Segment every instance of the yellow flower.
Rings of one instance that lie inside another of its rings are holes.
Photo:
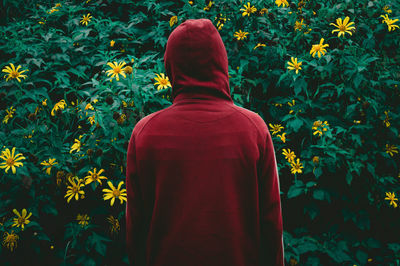
[[[250,6],[250,2],[248,2],[247,5],[247,7],[245,3],[244,8],[241,8],[240,11],[245,11],[242,14],[242,16],[246,16],[244,15],[250,16],[250,14],[256,12],[257,10],[254,6]]]
[[[65,196],[64,197],[64,198],[68,197],[67,202],[69,203],[71,199],[75,196],[75,197],[76,202],[79,198],[79,194],[83,195],[80,197],[83,198],[85,193],[81,188],[84,187],[83,180],[84,179],[78,179],[77,175],[73,177],[69,177],[68,179],[71,185],[67,186],[67,191]],[[77,183],[73,180],[75,179],[77,182]]]
[[[268,14],[268,9],[267,8],[263,8],[259,11],[260,13],[260,15]]]
[[[114,63],[109,62],[109,63],[106,64],[112,68],[113,69],[106,71],[108,76],[112,75],[110,81],[112,80],[115,75],[117,81],[119,81],[119,74],[126,78],[125,71],[124,73],[123,67],[126,63],[123,61],[119,63],[118,64],[115,60]]]
[[[203,10],[208,11],[209,11],[214,2],[210,1],[207,6],[203,8]]]
[[[219,31],[221,30],[224,25],[225,21],[226,23],[227,18],[222,16],[222,13],[221,15],[220,13],[218,18],[217,16],[213,19],[216,20],[218,19],[217,23],[216,27],[217,26]]]
[[[296,21],[295,23],[294,30],[295,28],[295,32],[296,30],[301,31],[303,26],[306,24],[303,23],[304,19],[300,19],[302,20],[300,22]]]
[[[121,189],[121,187],[124,182],[125,181],[120,181],[120,182],[117,188],[115,188],[111,181],[107,181],[107,183],[111,189],[104,189],[101,191],[105,192],[103,198],[104,196],[104,200],[107,200],[111,198],[110,205],[111,206],[113,206],[115,199],[118,198],[120,199],[120,204],[124,203],[123,202],[123,200],[127,201],[127,198],[126,189]]]
[[[47,99],[44,99],[42,102],[43,107],[44,106],[47,106]]]
[[[17,245],[17,240],[20,238],[14,232],[14,230],[12,230],[11,233],[9,233],[6,231],[3,236],[4,236],[3,241],[3,246],[7,247],[11,251],[15,250],[14,249]]]
[[[282,153],[285,157],[285,159],[287,159],[289,163],[294,162],[294,160],[296,156],[294,152],[289,149],[285,150],[287,149],[283,149],[283,153]]]
[[[87,26],[89,21],[90,21],[92,17],[89,12],[86,16],[84,14],[83,16],[81,21],[79,21],[83,24],[81,25],[85,25]]]
[[[349,19],[349,18],[347,15],[343,21],[343,23],[341,18],[337,18],[336,21],[337,25],[333,23],[330,23],[330,25],[332,25],[338,28],[338,29],[333,30],[332,33],[337,32],[338,32],[338,36],[339,38],[342,34],[344,36],[346,32],[352,35],[352,33],[353,32],[349,31],[355,29],[355,26],[349,26],[355,23],[353,22],[348,23]]]
[[[110,46],[113,47],[114,47],[115,41],[113,40],[110,41]]]
[[[238,30],[240,31],[234,33],[234,37],[238,38],[237,39],[237,40],[241,40],[247,38],[247,37],[246,35],[250,33],[246,32],[242,32],[242,30]]]
[[[80,215],[82,214],[78,214],[76,220],[78,221],[78,225],[79,224],[83,227],[87,225],[88,225],[90,217],[86,214]]]
[[[275,2],[278,6],[279,8],[281,4],[283,6],[281,7],[289,6],[288,2],[286,1],[288,0],[276,0]]]
[[[383,7],[383,10],[387,13],[392,13],[392,10],[388,8],[390,7],[386,5]]]
[[[291,57],[291,62],[287,62],[289,66],[287,68],[290,70],[296,70],[296,74],[298,74],[298,72],[301,68],[302,70],[301,66],[302,62],[297,62],[297,58]]]
[[[4,160],[5,161],[0,164],[0,168],[5,168],[5,170],[6,174],[11,166],[13,174],[17,173],[16,172],[16,168],[15,167],[23,166],[23,164],[22,162],[18,162],[19,160],[26,159],[21,152],[15,155],[14,156],[16,147],[13,147],[12,150],[11,154],[10,151],[8,148],[4,151],[1,152],[0,158]]]
[[[43,170],[46,169],[46,172],[49,176],[50,174],[50,172],[53,165],[57,164],[59,163],[54,161],[57,159],[53,158],[49,158],[48,162],[45,161],[41,162],[42,163],[40,164],[48,167],[43,167],[42,171]]]
[[[384,111],[386,117],[383,122],[387,128],[388,126],[389,128],[390,124],[389,120],[391,119],[388,114],[390,112],[388,111]]]
[[[390,156],[393,156],[393,153],[398,153],[398,149],[397,146],[393,145],[386,144],[386,153],[390,154]]]
[[[323,133],[323,132],[327,131],[327,128],[329,125],[327,121],[321,122],[323,121],[318,120],[316,121],[314,121],[312,128],[312,129],[316,131],[312,134],[314,135],[319,134],[320,137]]]
[[[10,63],[10,66],[5,66],[1,71],[9,74],[4,75],[4,79],[5,77],[7,82],[10,79],[16,78],[19,81],[17,82],[21,82],[20,78],[24,78],[24,80],[27,76],[26,75],[22,75],[22,73],[30,70],[26,70],[18,71],[21,67],[21,65],[18,65],[16,69],[13,63]]]
[[[286,136],[285,138],[286,133],[282,133],[280,136],[278,133],[277,137],[279,137],[284,144],[286,141]]]
[[[177,16],[173,16],[171,17],[169,23],[171,28],[176,22],[177,24],[178,19]]]
[[[120,230],[120,227],[119,220],[115,218],[111,215],[109,215],[111,216],[107,217],[107,219],[110,224],[110,230],[111,234],[116,233]]]
[[[267,45],[262,43],[257,43],[257,44],[253,49],[253,50],[259,47],[264,47]]]
[[[291,173],[294,174],[298,173],[302,173],[301,167],[302,169],[303,167],[302,163],[300,163],[300,159],[298,157],[297,160],[298,161],[292,160],[291,164],[292,170],[291,168]]]
[[[80,134],[79,139],[75,139],[74,142],[75,142],[71,147],[70,153],[72,153],[74,151],[79,152],[81,147],[81,144],[80,139],[82,138],[82,134],[81,136]]]
[[[27,216],[27,210],[24,208],[21,213],[21,214],[15,209],[13,209],[13,211],[17,216],[17,218],[13,218],[14,223],[12,226],[22,227],[22,230],[24,230],[24,228],[25,224],[29,224],[30,223],[29,218],[32,214],[32,212],[30,212]]]
[[[323,44],[324,38],[321,38],[320,43],[318,44],[312,45],[312,50],[311,48],[310,55],[311,53],[314,58],[315,56],[315,54],[318,53],[318,57],[320,58],[321,56],[321,52],[324,56],[326,52],[326,48],[325,50],[324,47],[329,47],[329,44]]]
[[[399,28],[399,26],[394,24],[394,23],[399,20],[397,19],[393,19],[395,20],[389,19],[389,18],[387,14],[379,16],[384,18],[384,20],[382,22],[382,23],[386,23],[388,27],[389,32],[396,29],[397,28]]]
[[[86,180],[85,185],[89,184],[96,181],[100,183],[102,185],[101,179],[106,179],[108,178],[104,176],[100,176],[101,173],[104,172],[104,169],[100,169],[99,172],[96,173],[96,169],[95,167],[92,173],[92,171],[88,171],[89,175],[85,177]]]
[[[157,90],[164,89],[170,87],[172,87],[168,77],[169,76],[165,76],[164,73],[159,73],[161,74],[156,74],[157,77],[154,78],[157,82],[153,84],[156,85],[158,84]]]
[[[134,69],[130,66],[127,66],[123,69],[124,73],[125,73],[129,75],[130,74],[132,74],[133,70]]]
[[[386,195],[385,200],[390,200],[390,205],[393,205],[395,209],[397,207],[397,203],[395,201],[399,200],[396,197],[395,199],[395,194],[394,192],[390,193],[392,192],[386,192]]]
[[[94,110],[94,108],[91,103],[87,103],[85,107],[85,110],[92,109],[90,110]]]
[[[91,125],[93,125],[95,122],[95,114],[93,114],[93,115],[88,117],[88,119]]]
[[[51,112],[51,115],[54,116],[55,116],[55,111],[60,110],[58,109],[63,110],[67,104],[66,103],[64,99],[63,99],[61,100],[55,104]]]
[[[5,118],[4,116],[3,123],[8,123],[8,120],[13,117],[13,115],[16,109],[12,106],[8,109],[6,109],[7,116],[6,114]]]
[[[274,135],[279,132],[282,131],[280,130],[285,128],[279,124],[274,124],[273,126],[270,122],[269,124],[270,130],[272,131],[272,135]]]

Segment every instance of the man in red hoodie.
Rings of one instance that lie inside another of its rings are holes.
[[[172,85],[172,106],[143,117],[133,129],[128,147],[126,180],[127,196],[126,213],[127,249],[130,265],[151,266],[253,266],[284,265],[283,232],[279,179],[273,143],[266,123],[258,114],[234,104],[230,95],[227,52],[218,31],[209,19],[189,19],[178,26],[169,36],[164,57],[165,68]]]

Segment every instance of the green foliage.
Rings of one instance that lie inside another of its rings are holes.
[[[247,17],[240,10],[247,1],[213,1],[209,9],[205,8],[210,1],[180,1],[74,0],[59,3],[48,1],[1,1],[0,68],[20,64],[26,78],[6,80],[7,72],[0,82],[0,147],[2,151],[14,148],[25,157],[15,173],[0,168],[0,232],[2,239],[12,230],[20,237],[13,251],[5,244],[0,246],[3,265],[23,265],[26,258],[44,258],[52,264],[70,265],[127,264],[124,224],[125,205],[116,200],[113,205],[102,199],[108,180],[116,184],[125,179],[126,151],[131,132],[136,122],[144,116],[170,106],[171,87],[157,89],[156,74],[164,73],[163,56],[168,37],[175,27],[189,18],[209,18],[219,30],[228,52],[231,95],[236,104],[255,111],[269,124],[278,124],[284,127],[272,135],[279,169],[284,228],[285,260],[291,265],[371,264],[399,265],[399,209],[387,199],[389,191],[398,198],[400,194],[400,155],[396,147],[400,147],[400,66],[399,61],[400,29],[389,30],[381,15],[388,14],[390,19],[400,18],[400,5],[398,1],[332,1],[296,0],[279,6],[273,1],[249,1],[258,10]],[[95,168],[104,170],[102,184],[93,182],[84,186],[84,197],[72,198],[70,202],[64,197],[73,176],[83,179]],[[109,80],[110,62],[123,62],[132,67],[132,73]],[[356,28],[339,37],[332,24],[347,16]],[[32,215],[24,228],[13,226],[14,208],[20,212],[24,207]],[[294,166],[282,154],[284,148],[294,152],[302,167],[293,173]],[[313,45],[319,44],[322,37],[328,46],[324,55],[313,57],[310,53]],[[287,68],[292,57],[303,63],[297,73]],[[48,175],[42,162],[51,158],[57,162]],[[117,219],[121,229],[112,233],[109,215]],[[87,214],[89,219],[86,225],[78,224],[77,214]],[[233,36],[239,30],[250,33],[240,41]],[[62,99],[67,105],[58,111],[52,109]],[[80,22],[89,12],[92,17],[86,26]],[[77,139],[81,144],[80,150],[71,150]],[[170,18],[177,15],[177,22],[170,27]],[[303,25],[298,31],[293,27],[303,20]],[[262,8],[269,9],[264,13],[259,13]]]

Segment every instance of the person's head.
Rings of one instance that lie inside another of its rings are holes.
[[[230,94],[228,74],[228,61],[226,49],[219,33],[217,29],[209,19],[188,19],[173,30],[168,39],[164,56],[164,65],[172,86],[172,99],[174,99],[178,93],[185,91],[202,90],[211,92],[230,99]]]

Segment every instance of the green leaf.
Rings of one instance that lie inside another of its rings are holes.
[[[88,237],[87,242],[90,247],[94,247],[94,248],[100,255],[104,256],[106,252],[107,246],[104,242],[108,242],[112,241],[108,238],[107,238],[95,233],[96,232],[92,232],[92,234]]]
[[[296,118],[293,119],[288,121],[287,124],[287,128],[291,129],[294,132],[298,132],[300,128],[304,123],[304,121],[302,119],[294,117]]]

